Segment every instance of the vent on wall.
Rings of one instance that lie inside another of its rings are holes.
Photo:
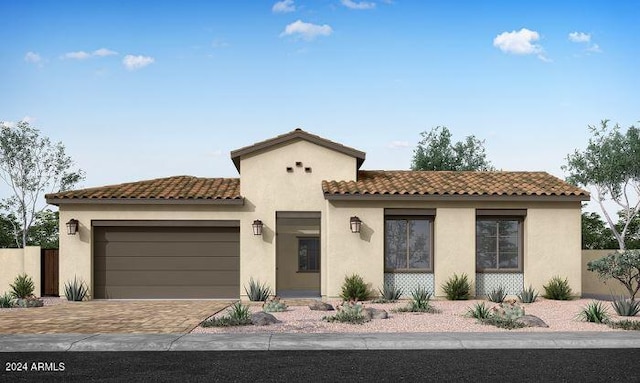
[[[286,170],[288,173],[292,173],[293,172],[293,168],[291,167],[287,167]]]
[[[310,167],[305,167],[305,172],[310,173],[312,172],[312,168]]]
[[[302,167],[303,165],[303,163],[299,161],[298,161],[294,164],[296,164],[296,167]]]

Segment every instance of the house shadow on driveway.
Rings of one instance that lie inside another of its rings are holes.
[[[0,310],[0,334],[41,334],[64,333],[100,334],[121,333],[188,333],[205,319],[229,306],[234,301],[230,300],[94,300],[83,302],[66,302],[59,304],[37,308],[6,310]]]

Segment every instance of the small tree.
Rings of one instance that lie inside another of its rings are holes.
[[[609,279],[616,279],[626,288],[633,301],[640,288],[640,250],[627,250],[610,254],[604,257],[588,262],[587,267],[588,271],[596,272],[601,280],[605,281]]]
[[[71,171],[74,164],[71,158],[66,155],[64,147],[60,142],[52,144],[49,138],[40,136],[40,131],[30,126],[28,122],[22,121],[17,123],[15,127],[0,121],[0,176],[11,188],[12,196],[3,200],[4,208],[15,217],[19,225],[16,235],[22,238],[15,238],[19,245],[23,247],[27,245],[28,233],[37,217],[46,207],[40,205],[42,196],[46,191],[55,192],[67,190],[83,178],[83,172],[79,170]]]
[[[411,168],[414,170],[423,170],[438,171],[442,170],[465,171],[480,171],[493,170],[491,163],[487,160],[484,145],[484,141],[478,139],[474,136],[467,136],[464,141],[459,141],[453,144],[451,139],[452,135],[446,126],[437,126],[429,132],[421,132],[422,138],[414,152]]]
[[[567,155],[567,165],[563,166],[563,170],[568,170],[570,174],[567,181],[576,185],[585,187],[594,186],[596,193],[595,198],[599,205],[608,225],[616,239],[620,249],[625,250],[625,237],[640,208],[640,131],[632,126],[623,134],[617,124],[612,128],[608,127],[608,120],[603,120],[599,128],[591,126],[589,128],[593,135],[584,151],[575,150],[573,154]],[[608,199],[616,203],[622,210],[623,226],[618,228],[603,203]]]

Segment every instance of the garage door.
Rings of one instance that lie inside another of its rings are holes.
[[[94,298],[239,298],[239,227],[94,227]]]

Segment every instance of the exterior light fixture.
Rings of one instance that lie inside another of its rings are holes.
[[[74,235],[78,232],[79,221],[76,219],[71,218],[66,224],[67,230],[67,234],[70,235]]]
[[[352,216],[350,219],[350,228],[352,233],[360,233],[361,229],[362,221],[356,216]]]
[[[252,224],[253,232],[254,235],[262,235],[263,226],[263,222],[260,220],[254,220]]]

